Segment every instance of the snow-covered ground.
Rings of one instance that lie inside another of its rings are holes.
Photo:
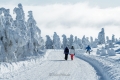
[[[78,50],[76,51],[77,55],[75,56],[79,57],[79,58],[84,60],[89,63],[93,66],[94,66],[95,69],[103,76],[105,80],[120,80],[120,54],[116,54],[116,56],[107,56],[109,55],[101,56],[96,54],[97,49],[101,49],[103,45],[99,45],[98,48],[94,48],[90,55],[83,50]],[[116,52],[117,53],[120,51],[116,51],[116,50],[120,49],[120,45],[114,45],[117,47],[113,48]]]
[[[22,70],[17,70],[12,72],[8,72],[8,73],[2,75],[1,78],[3,80],[99,80],[100,75],[98,75],[95,69],[88,63],[80,59],[75,57],[73,61],[70,60],[70,55],[68,61],[65,61],[64,58],[63,50],[53,50],[49,51],[49,53],[48,57],[46,57],[46,59],[43,63],[39,62],[35,63],[34,66],[24,67],[25,68],[21,71]]]
[[[85,53],[85,50],[76,50],[76,54],[74,59],[72,62],[70,59],[70,54],[67,61],[64,60],[64,57],[63,50],[47,50],[44,56],[45,57],[37,57],[36,59],[32,59],[24,61],[22,61],[14,63],[1,63],[1,67],[0,80],[120,80],[120,54],[116,54],[116,56],[104,56],[96,55],[96,52],[97,48],[94,48],[90,55],[87,53]],[[118,46],[113,49],[116,50],[116,53],[120,51],[117,50],[119,49],[119,45],[115,45]],[[101,44],[98,48],[100,49],[102,46]]]

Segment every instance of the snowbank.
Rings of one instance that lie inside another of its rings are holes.
[[[76,53],[77,53],[76,56],[86,61],[95,67],[102,75],[105,79],[106,80],[120,80],[120,64],[114,61],[107,58],[108,57],[103,57],[99,56],[89,55],[83,54],[84,52],[84,50],[77,50]]]
[[[3,75],[4,74],[8,73],[6,74],[8,74],[12,72],[21,71],[25,71],[23,70],[28,69],[38,64],[42,64],[42,62],[46,60],[46,59],[49,54],[47,53],[50,53],[51,50],[45,50],[47,51],[43,51],[45,52],[41,54],[41,55],[29,58],[29,59],[24,61],[14,62],[10,63],[2,62],[0,66],[1,69],[0,74],[0,79]]]

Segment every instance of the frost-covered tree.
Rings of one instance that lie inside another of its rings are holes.
[[[120,41],[116,38],[116,42],[115,40],[116,43]]]
[[[53,48],[53,44],[52,40],[49,35],[46,35],[46,39],[47,37],[45,45],[46,47],[46,49],[52,49]]]
[[[63,39],[63,48],[64,50],[67,45],[68,47],[68,43],[67,38],[65,34],[62,35]]]
[[[106,36],[106,42],[109,43],[109,38],[110,37]]]
[[[89,45],[90,45],[89,38],[87,37],[85,37],[85,34],[82,39],[82,42],[84,49]]]
[[[87,45],[90,45],[89,37],[86,37],[86,41]]]
[[[15,51],[17,50],[16,47],[17,43],[15,41],[15,37],[19,37],[14,35],[16,34],[16,31],[14,31],[14,27],[12,26],[13,22],[12,16],[10,14],[10,10],[8,9],[3,8],[4,18],[4,22],[2,22],[4,26],[3,33],[1,34],[3,34],[2,38],[3,36],[2,41],[4,48],[3,48],[5,52],[3,53],[6,54],[4,61],[9,61],[7,62],[14,61],[16,60],[16,56]]]
[[[3,8],[0,8],[0,61],[6,61],[6,57],[7,55],[5,51],[5,47],[4,44],[5,44],[4,40],[6,40],[5,35],[5,24],[4,26],[5,22],[3,14],[2,16]]]
[[[73,35],[70,35],[70,38],[68,40],[68,47],[71,48],[73,44]]]
[[[105,35],[104,28],[102,28],[98,35],[98,44],[104,44],[105,42]]]
[[[19,2],[18,7],[17,9],[15,6],[14,11],[16,14],[16,20],[21,20],[25,21],[25,16],[22,4],[20,3]]]
[[[73,45],[75,49],[79,49],[80,47],[78,43],[78,39],[76,35],[73,43]]]
[[[98,43],[98,39],[94,38],[96,39],[91,43],[91,47],[93,48],[97,48]]]
[[[54,32],[53,39],[53,48],[56,49],[60,49],[61,48],[61,44],[60,39],[56,32]]]
[[[90,37],[90,42],[93,43],[93,37]]]
[[[109,40],[108,46],[110,47],[108,48],[113,48],[114,46],[113,42],[111,41],[113,40]]]
[[[85,49],[87,45],[86,42],[85,34],[82,39],[82,43],[84,48]]]
[[[16,15],[16,19],[14,21],[13,19],[11,15],[10,16],[10,11],[9,9],[1,8],[0,9],[0,61],[5,61],[9,62],[14,61],[18,61],[24,59],[25,59],[29,56],[34,55],[36,55],[41,52],[39,51],[44,48],[44,41],[41,36],[41,32],[39,28],[36,26],[36,22],[33,17],[32,12],[33,11],[29,11],[28,14],[29,14],[28,18],[29,16],[27,23],[25,20],[25,15],[23,9],[22,4],[18,4],[18,8],[14,8],[14,10],[13,10]],[[3,17],[2,15],[2,11],[4,15]]]
[[[90,39],[90,46],[93,48],[97,48],[97,41],[95,40],[94,42],[93,39],[94,38],[90,37],[91,41]]]
[[[115,35],[113,33],[112,37],[112,41],[114,44],[115,40]]]
[[[78,38],[78,44],[80,48],[80,49],[84,49],[83,48],[82,40]]]
[[[36,25],[36,21],[35,21],[33,16],[32,11],[28,11],[28,15],[29,13],[28,17],[29,17],[27,21],[28,33],[29,36],[30,34],[29,45],[32,45],[30,46],[29,47],[29,51],[31,49],[34,54],[36,53],[36,55],[39,51],[39,50],[44,48],[44,41],[41,36],[41,31]],[[31,48],[31,46],[32,46],[32,47]]]

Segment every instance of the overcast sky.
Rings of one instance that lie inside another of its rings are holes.
[[[58,3],[59,4],[63,3],[61,4],[70,4],[68,3],[72,4],[75,4],[81,2],[89,2],[89,5],[92,6],[100,6],[102,8],[112,7],[116,7],[120,6],[120,0],[0,0],[0,4],[10,4],[8,3],[15,4],[22,3],[24,5],[30,5],[28,6],[32,5],[36,6],[37,5],[43,5],[54,4]]]
[[[15,6],[16,8],[18,3],[22,3],[24,11],[25,11],[26,21],[27,19],[28,11],[31,10],[33,11],[33,15],[37,23],[37,25],[41,30],[41,36],[44,37],[46,36],[44,35],[48,35],[52,36],[54,32],[57,32],[59,36],[60,35],[65,34],[69,37],[70,34],[73,34],[74,36],[78,36],[78,38],[82,38],[83,35],[85,35],[88,37],[90,36],[97,37],[98,33],[101,29],[101,28],[105,28],[105,35],[110,37],[111,39],[112,34],[115,34],[115,37],[120,37],[120,0],[20,0],[0,0],[0,7],[10,8],[11,14],[15,19],[15,16],[17,15],[13,14],[13,9]]]

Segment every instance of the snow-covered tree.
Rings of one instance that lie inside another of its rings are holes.
[[[93,37],[90,37],[90,43],[93,43]]]
[[[72,45],[72,47],[73,45],[75,49],[79,49],[80,47],[78,43],[78,39],[76,35],[75,38],[75,39]]]
[[[108,48],[113,48],[114,46],[113,42],[111,41],[113,40],[109,40],[108,46],[110,47]]]
[[[68,46],[68,42],[66,37],[67,36],[63,34],[62,36],[63,38],[63,49],[66,49],[64,48]]]
[[[118,42],[118,39],[116,37],[116,42]]]
[[[87,37],[85,37],[85,34],[82,39],[82,42],[84,49],[89,45],[90,45],[89,38]]]
[[[53,48],[56,49],[60,49],[61,48],[61,44],[60,39],[56,32],[54,32],[53,39]]]
[[[46,35],[47,40],[46,38],[46,45],[45,43],[46,49],[52,49],[53,48],[53,44],[52,39],[48,36],[50,35]]]
[[[32,44],[34,48],[33,47],[33,52],[36,53],[38,52],[36,51],[40,51],[38,50],[43,49],[44,45],[44,41],[41,36],[41,31],[36,25],[36,21],[35,21],[33,16],[32,11],[28,11],[28,15],[29,13],[28,17],[29,17],[27,22],[29,31],[31,32],[31,35],[30,44]],[[29,33],[29,32],[28,31],[28,33]]]
[[[105,35],[104,28],[102,28],[98,35],[98,44],[104,44],[105,42]]]
[[[89,37],[86,37],[86,41],[87,45],[90,45]]]
[[[1,8],[0,9],[0,49],[1,47],[0,52],[0,61],[5,61],[9,62],[14,61],[18,61],[26,58],[27,56],[36,55],[40,52],[41,48],[42,50],[44,46],[44,41],[41,36],[41,32],[39,28],[36,26],[36,22],[33,17],[32,12],[33,11],[29,11],[28,14],[29,14],[28,17],[29,17],[27,23],[25,20],[25,16],[22,4],[19,3],[18,6],[18,8],[14,8],[14,10],[13,10],[16,15],[16,19],[14,21],[13,19],[11,15],[10,16],[10,11],[9,9]],[[2,11],[4,14],[4,16],[2,16]]]
[[[95,38],[95,40],[90,42],[92,43],[90,44],[92,48],[97,48],[98,43],[98,39]]]
[[[106,36],[106,42],[109,43],[109,38],[110,37]]]
[[[3,45],[5,44],[4,40],[6,40],[5,35],[5,24],[4,26],[5,23],[4,16],[2,16],[3,8],[0,8],[0,61],[6,61],[6,57],[7,55],[5,50],[6,46]]]
[[[114,44],[115,40],[115,35],[113,33],[112,37],[112,41]]]
[[[14,11],[16,14],[16,20],[21,20],[25,21],[25,16],[22,4],[20,3],[19,2],[18,7],[17,9],[15,6]]]
[[[80,49],[84,49],[83,48],[82,40],[78,38],[78,44],[80,48]]]
[[[85,34],[82,39],[83,48],[85,49],[87,45],[86,42]]]
[[[70,35],[70,38],[68,40],[68,47],[71,48],[73,44],[73,35]]]

